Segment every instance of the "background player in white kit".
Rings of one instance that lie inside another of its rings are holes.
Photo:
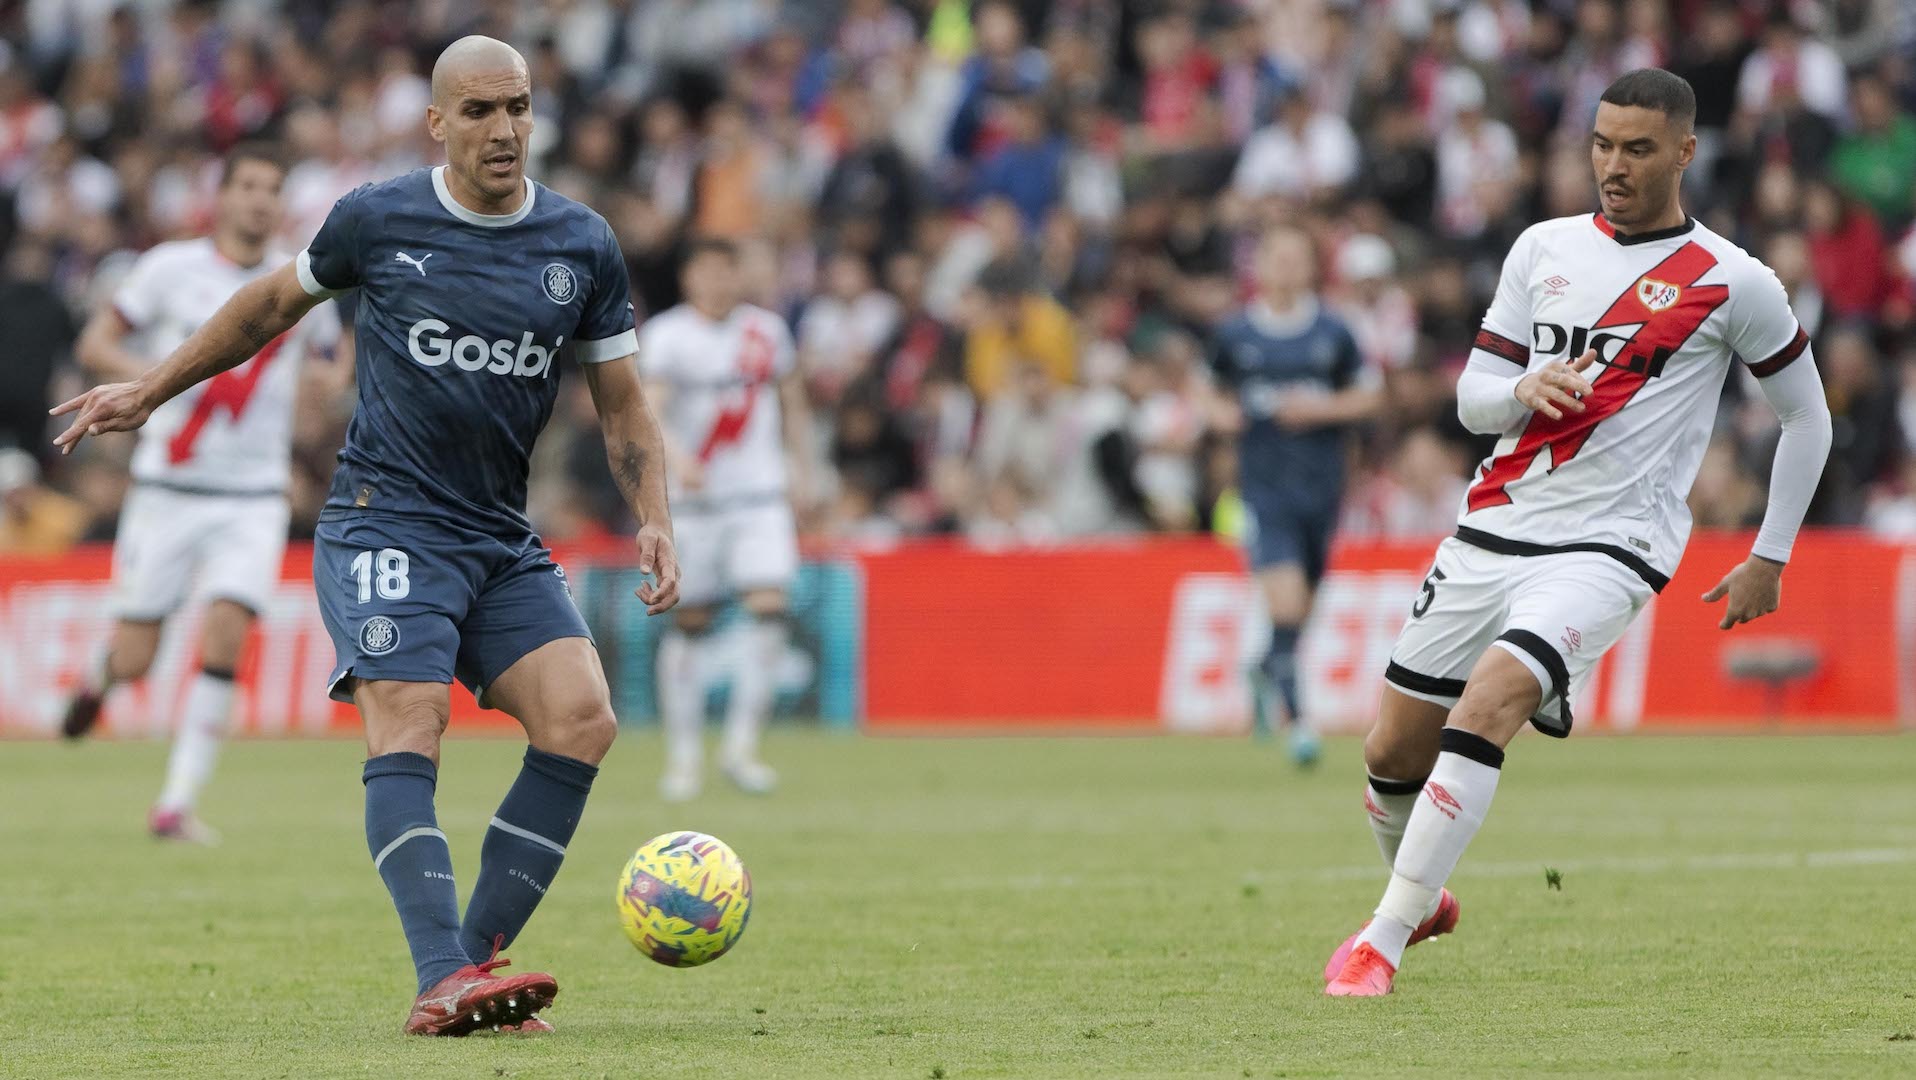
[[[737,250],[725,239],[700,239],[691,243],[682,272],[683,303],[648,320],[642,328],[638,358],[646,391],[664,432],[682,575],[681,600],[674,623],[659,643],[657,685],[666,752],[660,793],[670,801],[692,798],[702,787],[702,729],[707,682],[714,673],[730,671],[732,680],[719,761],[721,770],[744,791],[763,794],[775,787],[776,775],[759,757],[760,734],[774,703],[776,667],[788,644],[787,593],[799,567],[792,496],[807,489],[804,472],[809,413],[789,329],[778,315],[742,301]],[[722,603],[737,597],[744,615],[723,638],[712,631]]]
[[[1751,554],[1702,598],[1727,601],[1723,630],[1777,609],[1782,571],[1831,446],[1831,420],[1810,351],[1775,274],[1755,259],[1686,216],[1677,199],[1681,177],[1695,153],[1695,96],[1687,81],[1659,69],[1642,69],[1621,76],[1602,96],[1590,141],[1602,212],[1538,223],[1515,242],[1457,392],[1460,417],[1471,430],[1502,437],[1465,497],[1457,535],[1443,542],[1392,654],[1376,725],[1366,742],[1367,812],[1392,877],[1373,919],[1334,952],[1324,971],[1332,997],[1388,994],[1407,945],[1454,929],[1460,909],[1444,885],[1489,808],[1508,743],[1527,722],[1557,737],[1572,729],[1571,702],[1582,680],[1675,569],[1692,525],[1685,501],[1712,433],[1720,392],[1734,358],[1743,362],[1782,421],[1767,510]]]
[[[100,662],[90,669],[64,717],[63,732],[72,739],[84,735],[97,721],[105,695],[115,684],[143,677],[153,663],[164,621],[181,608],[193,589],[206,603],[199,646],[200,671],[193,677],[177,727],[164,787],[148,821],[155,836],[212,843],[217,837],[194,817],[194,804],[212,769],[231,708],[235,672],[248,631],[277,582],[287,534],[290,424],[306,355],[331,350],[339,338],[338,319],[328,303],[245,363],[170,400],[140,430],[131,468],[134,485],[122,511],[113,552],[113,637]],[[91,375],[104,382],[131,381],[169,354],[246,283],[285,264],[291,255],[268,248],[282,215],[283,166],[270,147],[245,143],[227,154],[217,197],[215,227],[208,237],[160,244],[140,255],[108,304],[92,317],[77,344],[78,359]]]

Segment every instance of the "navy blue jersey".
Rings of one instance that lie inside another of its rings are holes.
[[[624,261],[608,224],[595,211],[528,180],[522,208],[509,215],[481,216],[453,200],[439,166],[359,188],[340,199],[296,265],[306,291],[321,296],[359,287],[356,322],[357,402],[323,517],[336,520],[358,509],[443,519],[498,535],[523,534],[530,449],[554,408],[563,360],[597,364],[635,354],[636,336]]]
[[[1317,507],[1335,504],[1342,495],[1346,451],[1344,427],[1323,427],[1297,431],[1283,429],[1270,416],[1286,393],[1329,393],[1355,386],[1363,375],[1363,360],[1353,337],[1342,321],[1319,307],[1308,318],[1282,324],[1259,302],[1226,320],[1215,333],[1210,362],[1220,385],[1236,393],[1246,422],[1239,444],[1241,486],[1247,499],[1274,498]]]

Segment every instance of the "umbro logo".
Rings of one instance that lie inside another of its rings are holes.
[[[1462,809],[1461,804],[1440,784],[1433,781],[1427,783],[1424,789],[1424,793],[1430,800],[1437,810],[1454,820]]]
[[[426,273],[425,261],[431,258],[434,253],[428,253],[416,258],[400,250],[395,256],[395,261],[406,263],[416,268],[423,277]]]
[[[1548,290],[1547,295],[1556,296],[1564,295],[1563,291],[1570,285],[1570,280],[1560,275],[1554,275],[1542,281]]]

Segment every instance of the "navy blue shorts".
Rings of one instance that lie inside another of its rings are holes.
[[[388,515],[361,514],[320,522],[315,533],[313,576],[322,617],[337,652],[329,687],[332,699],[351,702],[351,679],[449,683],[457,677],[484,703],[484,688],[520,658],[547,642],[568,637],[591,637],[561,569],[535,534],[508,539],[438,520]]]
[[[1320,581],[1325,571],[1336,523],[1336,508],[1321,509],[1298,504],[1295,500],[1271,495],[1253,496],[1246,492],[1245,501],[1252,527],[1247,543],[1253,571],[1286,564],[1300,565],[1313,585]]]

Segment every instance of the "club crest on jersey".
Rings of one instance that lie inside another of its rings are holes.
[[[359,637],[362,651],[368,655],[380,656],[390,653],[397,647],[400,639],[399,629],[395,621],[385,615],[375,615],[362,624]]]
[[[1636,290],[1637,296],[1644,307],[1653,312],[1659,312],[1668,308],[1677,302],[1682,290],[1678,285],[1645,276],[1638,282]]]
[[[576,281],[572,271],[564,264],[555,263],[546,265],[542,272],[541,281],[545,294],[553,303],[564,304],[568,303],[573,299],[576,292]]]

